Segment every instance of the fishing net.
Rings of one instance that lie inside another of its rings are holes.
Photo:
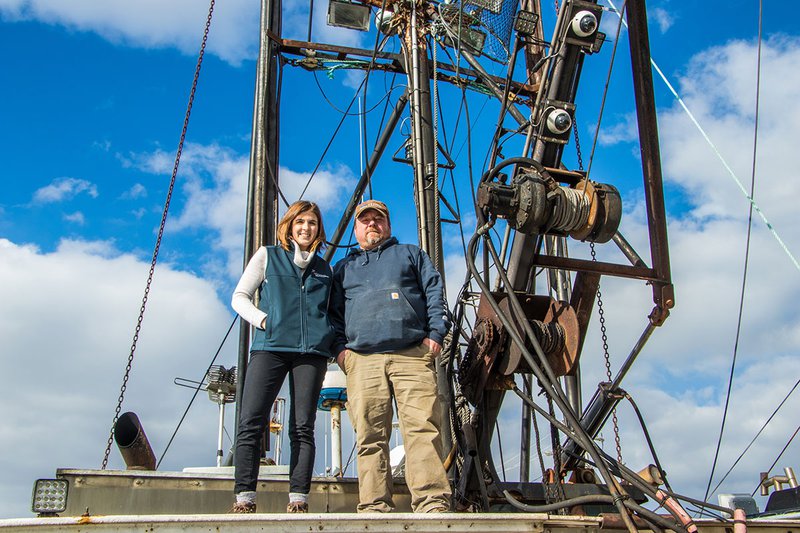
[[[509,58],[509,50],[514,18],[520,0],[458,0],[451,3],[440,5],[441,18],[447,27],[449,38],[449,45],[465,47],[474,53],[481,54],[488,58],[501,63],[506,63]]]

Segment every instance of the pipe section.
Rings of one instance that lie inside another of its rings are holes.
[[[136,414],[132,412],[126,412],[120,416],[114,428],[114,437],[128,470],[156,470],[156,459],[151,447],[139,420]]]

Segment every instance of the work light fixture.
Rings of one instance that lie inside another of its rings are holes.
[[[369,6],[341,0],[330,0],[328,9],[327,20],[327,24],[331,26],[341,27],[363,31],[369,30],[370,14],[370,10]]]
[[[67,480],[63,479],[37,479],[34,485],[32,500],[32,511],[40,516],[52,516],[65,511],[69,484]]]

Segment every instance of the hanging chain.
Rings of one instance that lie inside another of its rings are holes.
[[[584,168],[580,143],[577,121],[576,117],[573,117],[573,131],[575,142],[576,150],[576,154],[578,162],[579,170],[583,170]]]
[[[191,112],[209,32],[214,8],[215,0],[211,0],[199,54],[190,93],[189,99],[168,191],[166,198],[156,242],[154,249],[148,276],[129,355],[109,436],[102,463],[101,469],[106,470],[114,436],[114,428],[119,418],[130,374],[145,311],[164,230],[178,170],[180,160],[187,131]]]
[[[550,485],[547,479],[547,471],[544,460],[540,439],[540,433],[537,420],[537,412],[532,412],[532,423],[534,431],[535,444],[542,475],[542,482],[545,488],[544,497],[545,495],[545,503],[549,504],[553,502],[551,495]],[[529,396],[531,391],[529,389],[525,391]]]
[[[612,381],[612,377],[606,325],[605,322],[604,312],[601,292],[598,285],[597,296],[598,312],[601,331],[601,335],[603,347],[607,378],[610,386]],[[614,430],[617,458],[620,464],[622,464],[622,456],[618,422],[616,407],[612,411],[612,418]],[[590,246],[592,261],[596,261],[596,253],[593,241]]]
[[[552,495],[556,501],[562,501],[566,499],[564,489],[561,478],[561,456],[562,450],[559,437],[559,432],[555,426],[551,423],[550,427],[551,431],[551,447],[553,454],[554,473],[555,479],[552,488]],[[555,420],[556,416],[553,400],[549,395],[547,397],[548,411],[551,417]],[[558,510],[558,514],[566,514],[566,508],[562,508]],[[550,494],[551,485],[546,485],[547,491]]]

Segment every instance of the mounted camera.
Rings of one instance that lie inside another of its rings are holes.
[[[545,100],[545,105],[541,117],[539,132],[539,138],[544,141],[552,142],[560,144],[565,144],[569,141],[569,137],[573,122],[572,116],[576,107],[571,103],[552,100]]]
[[[571,14],[570,21],[567,26],[567,30],[565,42],[583,47],[588,52],[595,52],[596,42],[599,34],[598,30],[602,13],[602,7],[593,3],[581,1],[574,1],[571,5]]]

